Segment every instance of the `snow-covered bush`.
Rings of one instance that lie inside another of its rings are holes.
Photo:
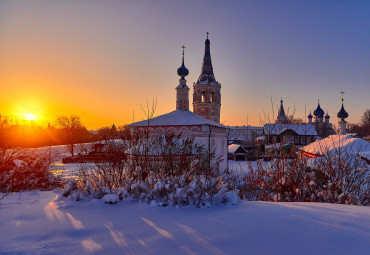
[[[241,189],[242,197],[252,200],[285,201],[306,201],[368,205],[370,202],[370,169],[366,162],[358,156],[351,154],[342,153],[337,155],[329,155],[315,159],[308,159],[299,157],[290,159],[282,158],[273,159],[269,164],[257,164],[257,168],[250,167],[249,171],[244,180],[246,185]]]
[[[7,149],[9,150],[0,149],[0,192],[13,192],[36,189],[45,190],[60,186],[60,179],[50,173],[49,168],[53,157],[48,152],[44,153],[36,152],[29,149]]]
[[[238,194],[225,176],[221,176],[217,168],[217,159],[212,153],[208,154],[203,147],[195,143],[193,139],[181,139],[179,135],[168,134],[145,139],[141,136],[132,141],[131,149],[124,153],[122,148],[113,144],[109,147],[108,161],[82,166],[78,174],[78,180],[76,188],[83,197],[103,198],[110,194],[115,194],[121,199],[144,202],[149,204],[161,206],[186,206],[209,207],[213,204],[236,204],[238,200]]]

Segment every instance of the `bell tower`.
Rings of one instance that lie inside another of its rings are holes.
[[[178,75],[181,77],[179,81],[179,85],[176,88],[176,110],[180,110],[189,111],[189,88],[186,84],[186,80],[185,78],[189,73],[188,69],[185,67],[184,62],[184,52],[185,46],[182,46],[182,64],[177,70]]]
[[[208,37],[209,33],[207,31],[207,37],[205,41],[205,50],[204,54],[203,63],[200,75],[197,81],[193,85],[194,90],[193,95],[193,112],[198,115],[204,118],[211,120],[215,122],[220,123],[221,97],[221,83],[217,82],[214,76],[213,69],[210,52],[210,41]]]

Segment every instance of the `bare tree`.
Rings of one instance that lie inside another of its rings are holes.
[[[64,132],[65,136],[67,140],[72,157],[74,156],[74,144],[78,142],[81,132],[84,128],[82,124],[80,116],[76,115],[72,115],[69,117],[62,115],[57,118],[56,123]]]
[[[302,124],[304,123],[303,119],[298,117],[296,118],[294,115],[294,114],[287,116],[287,123],[290,124]]]
[[[9,125],[11,121],[9,117],[5,116],[0,114],[0,147],[1,149],[5,149],[7,147],[6,134],[6,129]]]
[[[369,128],[370,124],[370,109],[367,109],[363,114],[362,118],[361,116],[362,123],[364,126],[368,126]]]

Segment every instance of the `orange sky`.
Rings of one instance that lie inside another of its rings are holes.
[[[185,63],[190,72],[187,78],[192,98],[192,84],[199,76],[204,48],[205,32],[210,31],[212,61],[216,78],[222,85],[221,123],[229,125],[258,125],[266,122],[265,113],[272,119],[271,96],[276,107],[283,96],[286,110],[292,113],[296,107],[296,117],[303,117],[316,108],[318,98],[322,108],[332,116],[332,123],[337,121],[335,116],[340,108],[340,91],[345,89],[345,106],[350,115],[348,122],[358,122],[362,114],[369,106],[369,39],[363,36],[362,24],[366,16],[361,6],[353,6],[353,13],[343,16],[342,10],[347,6],[306,6],[281,4],[274,7],[254,2],[247,3],[243,1],[230,4],[223,2],[210,6],[205,2],[190,2],[187,6],[177,3],[142,1],[138,2],[100,1],[43,1],[0,1],[0,113],[11,116],[15,120],[24,120],[26,112],[37,115],[37,123],[44,125],[55,120],[58,115],[78,114],[88,128],[92,129],[113,124],[120,125],[131,123],[135,111],[135,122],[144,118],[140,105],[157,98],[157,115],[175,110],[175,88],[178,84],[177,68],[181,65],[181,45],[186,44]],[[333,12],[330,20],[327,12]]]

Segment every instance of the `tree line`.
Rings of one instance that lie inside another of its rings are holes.
[[[124,126],[117,127],[114,125],[100,128],[96,131],[89,131],[84,125],[80,116],[76,115],[65,116],[65,115],[58,116],[54,122],[49,124],[48,126],[26,125],[13,124],[12,119],[6,116],[0,114],[0,148],[4,149],[15,148],[33,148],[46,146],[65,145],[94,142],[102,140],[108,140],[122,137],[126,137],[129,133]]]

